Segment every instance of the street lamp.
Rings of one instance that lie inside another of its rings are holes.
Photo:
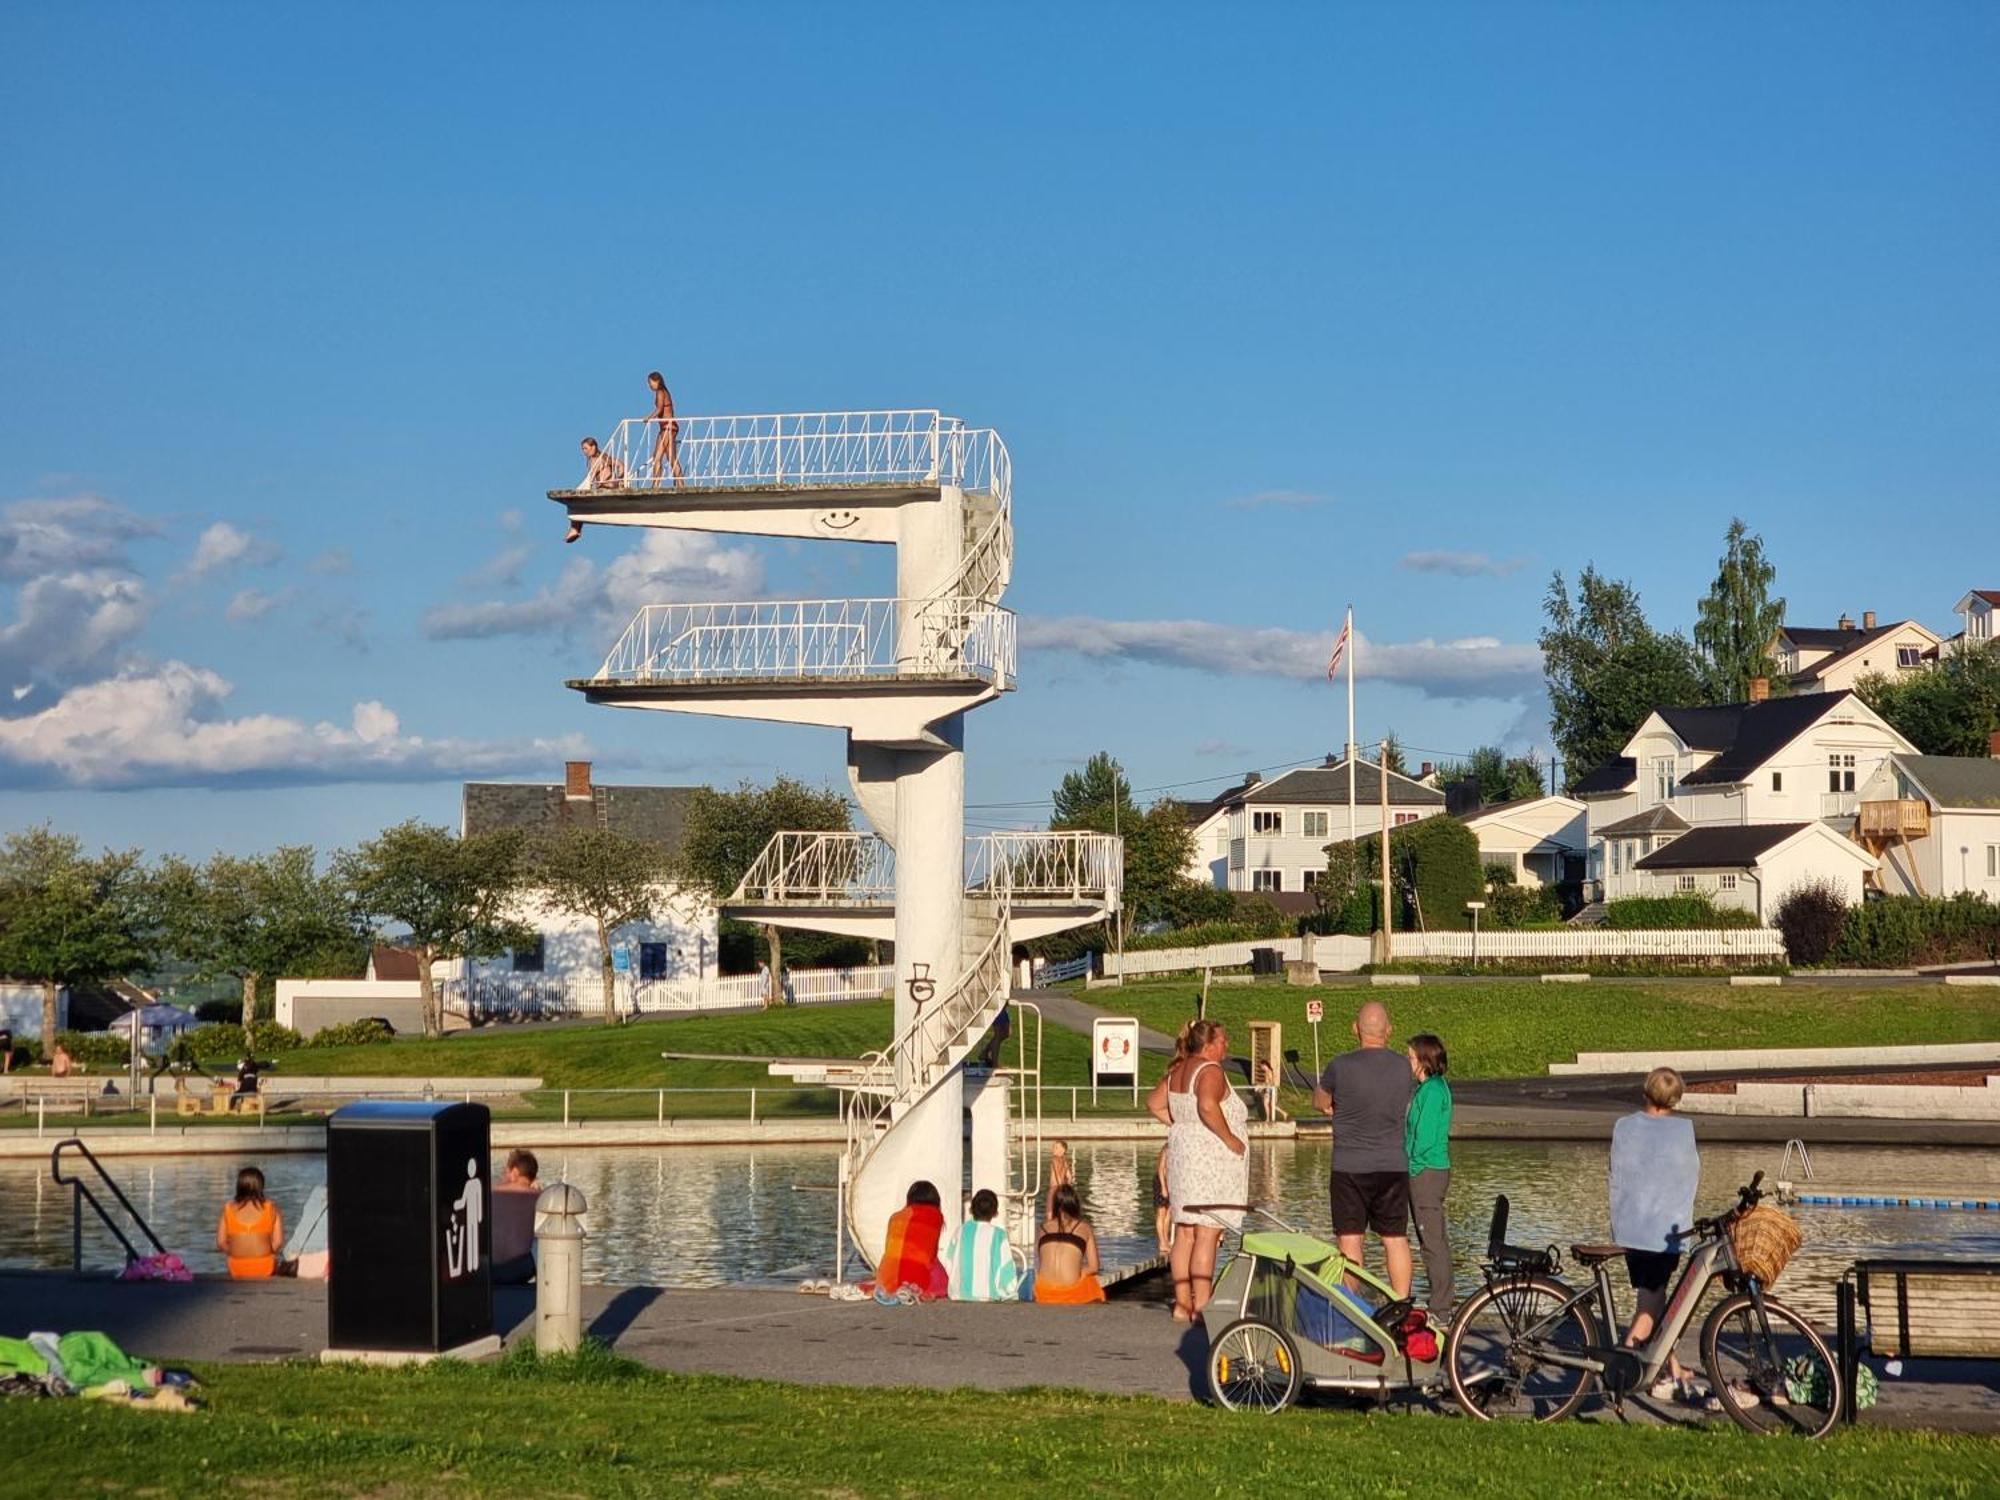
[[[1478,900],[1469,900],[1464,904],[1471,915],[1472,931],[1472,965],[1476,970],[1477,960],[1477,942],[1479,927],[1479,913],[1485,908],[1486,902]]]

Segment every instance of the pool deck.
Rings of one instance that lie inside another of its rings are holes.
[[[810,1384],[997,1390],[1039,1386],[1186,1400],[1199,1397],[1205,1340],[1169,1320],[1158,1280],[1129,1286],[1100,1308],[1073,1309],[946,1303],[889,1307],[753,1289],[667,1290],[655,1287],[585,1286],[583,1301],[589,1332],[654,1369]],[[137,1354],[165,1362],[245,1362],[316,1357],[326,1342],[325,1285],[290,1281],[241,1283],[209,1278],[186,1284],[129,1284],[49,1273],[0,1273],[0,1331],[100,1329]],[[1901,1378],[1882,1377],[1882,1401],[1863,1415],[1864,1423],[2000,1434],[2000,1363],[1909,1361]],[[495,1322],[509,1343],[532,1337],[532,1289],[498,1289]],[[1642,1401],[1628,1403],[1628,1420],[1701,1420]]]

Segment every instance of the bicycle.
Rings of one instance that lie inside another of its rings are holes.
[[[1843,1404],[1843,1373],[1823,1338],[1801,1314],[1771,1296],[1737,1263],[1730,1230],[1762,1197],[1760,1172],[1740,1192],[1737,1205],[1717,1217],[1696,1219],[1691,1235],[1695,1245],[1654,1334],[1640,1347],[1620,1345],[1608,1266],[1626,1253],[1616,1245],[1573,1245],[1570,1254],[1593,1274],[1591,1284],[1579,1292],[1560,1279],[1562,1266],[1556,1249],[1532,1250],[1505,1243],[1509,1204],[1505,1195],[1496,1199],[1484,1269],[1487,1284],[1465,1302],[1448,1333],[1444,1355],[1448,1382],[1459,1407],[1478,1420],[1524,1419],[1551,1423],[1576,1414],[1596,1385],[1621,1409],[1625,1396],[1656,1381],[1712,1283],[1720,1279],[1730,1294],[1708,1315],[1700,1336],[1701,1355],[1718,1405],[1751,1432],[1821,1437],[1834,1427]]]

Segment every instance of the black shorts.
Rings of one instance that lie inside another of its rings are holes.
[[[1332,1229],[1336,1235],[1359,1235],[1371,1229],[1380,1237],[1407,1237],[1410,1220],[1409,1179],[1406,1171],[1354,1173],[1334,1172],[1331,1178]]]
[[[1625,1258],[1629,1281],[1636,1292],[1658,1294],[1665,1292],[1679,1263],[1679,1253],[1670,1251],[1644,1251],[1627,1249]]]

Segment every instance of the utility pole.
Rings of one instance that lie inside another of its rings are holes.
[[[1386,758],[1388,743],[1386,738],[1379,742],[1377,763],[1380,817],[1381,873],[1381,905],[1376,960],[1379,965],[1392,959],[1393,943],[1392,889],[1390,882],[1390,867],[1389,836],[1390,822]]]

